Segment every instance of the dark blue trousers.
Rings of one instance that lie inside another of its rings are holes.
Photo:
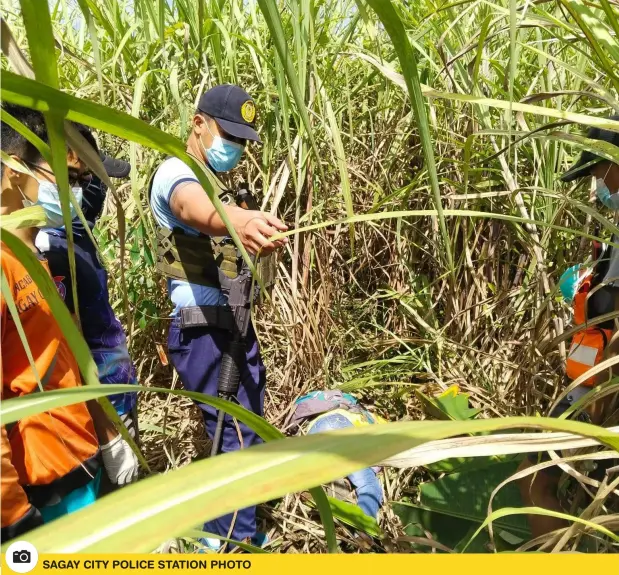
[[[168,345],[171,359],[186,390],[199,392],[216,397],[222,354],[226,350],[231,334],[225,331],[213,328],[186,328],[181,331],[178,320],[174,320],[169,331]],[[242,368],[240,388],[237,397],[238,403],[247,409],[261,416],[263,412],[266,376],[253,326],[250,325],[247,341],[246,363]],[[256,534],[256,507],[250,507],[238,511],[230,538],[239,541]],[[226,415],[222,437],[221,452],[235,451],[241,448],[236,427],[231,416]],[[204,524],[205,531],[227,537],[231,526],[233,514],[229,514],[210,521]],[[207,431],[212,440],[216,425],[216,409],[204,404],[198,404],[202,411]],[[261,438],[245,425],[238,422],[243,441],[243,447],[248,447],[262,442]]]

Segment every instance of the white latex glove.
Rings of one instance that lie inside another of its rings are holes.
[[[121,486],[131,483],[137,478],[139,466],[138,459],[127,442],[119,435],[107,444],[100,446],[104,465],[109,478],[113,484]]]

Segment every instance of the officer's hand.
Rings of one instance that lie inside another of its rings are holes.
[[[236,212],[232,222],[245,248],[254,254],[266,255],[288,243],[288,238],[283,238],[272,242],[270,238],[278,232],[288,231],[288,226],[276,217],[264,212],[240,209]]]

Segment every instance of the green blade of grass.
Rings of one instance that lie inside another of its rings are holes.
[[[268,25],[274,44],[283,67],[298,110],[299,115],[304,126],[313,151],[316,159],[316,164],[320,172],[322,181],[326,182],[319,149],[316,140],[312,131],[303,93],[289,52],[280,16],[280,10],[275,0],[257,0],[259,6]]]
[[[189,398],[195,401],[210,405],[233,416],[256,432],[264,441],[275,441],[285,438],[284,434],[261,417],[233,402],[196,392],[146,387],[134,385],[111,384],[101,385],[98,381],[96,385],[85,387],[50,391],[34,395],[28,395],[2,401],[0,405],[0,418],[5,425],[45,411],[118,393],[134,392],[167,393]],[[333,516],[331,505],[323,489],[319,486],[309,489],[320,515],[330,553],[337,553],[338,549]]]
[[[14,323],[23,346],[30,366],[33,372],[33,373],[40,392],[44,391],[43,386],[26,336],[23,327],[13,296],[4,272],[4,268],[0,268],[0,272],[1,292]]]
[[[609,32],[600,19],[594,16],[587,4],[579,0],[560,0],[560,3],[567,9],[578,25],[586,37],[592,50],[596,54],[614,86],[615,90],[619,91],[619,78],[616,73],[619,62],[619,45],[617,41]],[[614,60],[614,65],[611,61],[608,56]]]
[[[77,362],[83,382],[90,386],[100,386],[98,375],[98,369],[93,359],[88,346],[64,303],[61,299],[50,275],[35,255],[22,241],[7,230],[3,228],[2,233],[2,240],[26,269],[36,284],[50,308]],[[103,408],[123,437],[131,446],[145,468],[149,469],[148,465],[142,454],[119,417],[115,409],[107,398],[103,397],[100,402]]]
[[[613,30],[615,35],[615,39],[619,38],[619,18],[617,10],[612,8],[610,4],[609,0],[600,0],[600,3],[606,15]]]
[[[105,497],[91,506],[30,532],[29,541],[43,553],[150,551],[166,538],[184,533],[197,524],[241,508],[332,481],[404,450],[431,440],[465,434],[526,427],[566,430],[596,439],[616,449],[619,445],[619,435],[588,424],[543,418],[506,418],[505,419],[456,422],[406,422],[347,429],[334,432],[279,440],[196,462],[166,474],[148,478]],[[84,524],[91,526],[87,531],[82,528]]]
[[[407,210],[403,211],[371,213],[357,215],[351,218],[321,222],[274,235],[272,239],[278,239],[295,234],[303,233],[333,226],[362,222],[373,222],[388,219],[407,218],[430,217],[437,216],[437,210]],[[535,225],[545,228],[560,231],[566,234],[599,241],[599,236],[580,230],[557,225],[540,220],[535,220],[512,215],[495,212],[484,212],[472,210],[455,210],[449,209],[442,211],[446,217],[455,217],[484,218],[502,220],[525,225]],[[600,222],[605,229],[614,230],[615,226],[607,220],[600,218]],[[619,248],[619,243],[610,240],[609,245]]]
[[[402,69],[414,115],[417,123],[432,192],[434,205],[436,210],[442,237],[447,266],[450,274],[454,274],[454,265],[450,237],[448,233],[444,217],[433,146],[425,105],[420,83],[416,55],[410,43],[403,24],[390,0],[366,0],[379,17],[393,43]]]
[[[100,103],[105,104],[103,81],[101,63],[101,59],[97,34],[96,26],[90,10],[86,1],[87,0],[78,0],[78,3],[86,21],[86,23],[91,42],[99,86],[100,94]]]
[[[538,507],[523,507],[521,508],[505,508],[497,510],[490,514],[469,540],[465,546],[463,552],[467,549],[470,544],[477,536],[488,524],[497,519],[512,515],[519,515],[523,514],[532,515],[537,515],[557,518],[572,522],[578,523],[609,537],[614,541],[619,542],[619,535],[610,531],[606,528],[591,521],[578,517],[564,513],[549,510]]]
[[[22,0],[21,4],[25,28],[29,44],[34,73],[37,80],[53,88],[58,88],[58,72],[55,54],[55,48],[50,15],[48,5],[45,0]],[[76,315],[79,321],[77,286],[75,281],[76,275],[72,224],[71,219],[70,203],[77,204],[69,188],[68,171],[66,161],[67,148],[64,133],[63,118],[55,109],[43,112],[48,135],[51,160],[51,165],[59,191],[60,203],[67,236],[69,263],[72,294],[75,305]]]
[[[268,554],[270,551],[249,544],[230,539],[220,536],[221,535],[198,530],[188,530],[184,535],[196,539],[209,538],[218,539],[231,545],[231,548],[236,546],[249,553],[260,554]]]
[[[76,276],[73,231],[71,219],[70,202],[75,207],[81,221],[91,240],[96,245],[90,229],[72,192],[69,188],[66,154],[65,130],[73,148],[115,193],[114,187],[109,180],[98,155],[78,132],[75,127],[64,121],[64,116],[55,109],[42,111],[45,118],[50,146],[50,154],[42,152],[44,156],[49,158],[58,185],[61,208],[67,237],[71,287],[77,321],[80,322]],[[22,6],[26,32],[31,50],[34,74],[38,80],[53,88],[58,88],[58,72],[53,34],[49,12],[45,0],[25,0]],[[124,220],[122,207],[119,207],[119,234],[121,242],[121,278],[126,312],[129,316],[129,310],[126,286],[124,275]],[[107,400],[103,400],[103,407],[114,422],[121,428],[123,435],[135,447],[116,412]],[[22,72],[32,78],[32,73],[25,62]],[[23,59],[17,46],[14,50],[15,60]],[[41,142],[34,138],[33,144],[41,149]],[[30,140],[32,134],[23,130],[22,134]],[[89,11],[85,16],[88,20],[92,20]],[[85,3],[83,8],[87,10]]]
[[[1,219],[0,226],[1,230],[14,230],[23,228],[42,227],[46,224],[46,219],[44,209],[40,206],[33,206],[21,209],[7,215],[3,215]]]
[[[330,132],[333,142],[340,179],[341,189],[346,209],[346,213],[350,217],[354,216],[354,212],[352,195],[345,152],[338,123],[331,102],[328,97],[322,82],[316,72],[315,76],[317,84],[317,88],[321,94],[330,128]],[[351,249],[352,254],[354,255],[355,234],[353,225],[349,225],[349,229]]]
[[[372,517],[365,514],[358,505],[329,496],[328,501],[334,516],[343,523],[378,539],[382,539],[384,534],[377,521]]]
[[[548,53],[528,44],[521,43],[520,46],[523,48],[541,56],[545,59],[553,62],[566,70],[592,88],[597,92],[603,95],[604,98],[610,102],[614,102],[615,107],[619,106],[619,102],[613,92],[607,89],[602,85],[591,78],[583,71],[578,69],[553,55]]]
[[[586,114],[572,112],[517,102],[511,102],[488,97],[438,91],[427,86],[421,86],[422,92],[425,97],[442,99],[473,104],[481,107],[485,106],[498,109],[509,110],[571,121],[587,127],[596,127],[613,131],[619,132],[619,121],[610,120],[606,117],[593,116]],[[363,60],[367,61],[378,69],[391,81],[396,85],[403,88],[404,82],[403,76],[391,69],[387,69],[383,66],[378,66],[378,62],[373,58],[365,56]],[[362,54],[356,54],[359,58]]]

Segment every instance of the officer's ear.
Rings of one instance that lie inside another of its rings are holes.
[[[204,133],[208,133],[207,126],[206,128],[207,118],[201,113],[197,111],[193,118],[193,130],[197,137],[201,137]]]

